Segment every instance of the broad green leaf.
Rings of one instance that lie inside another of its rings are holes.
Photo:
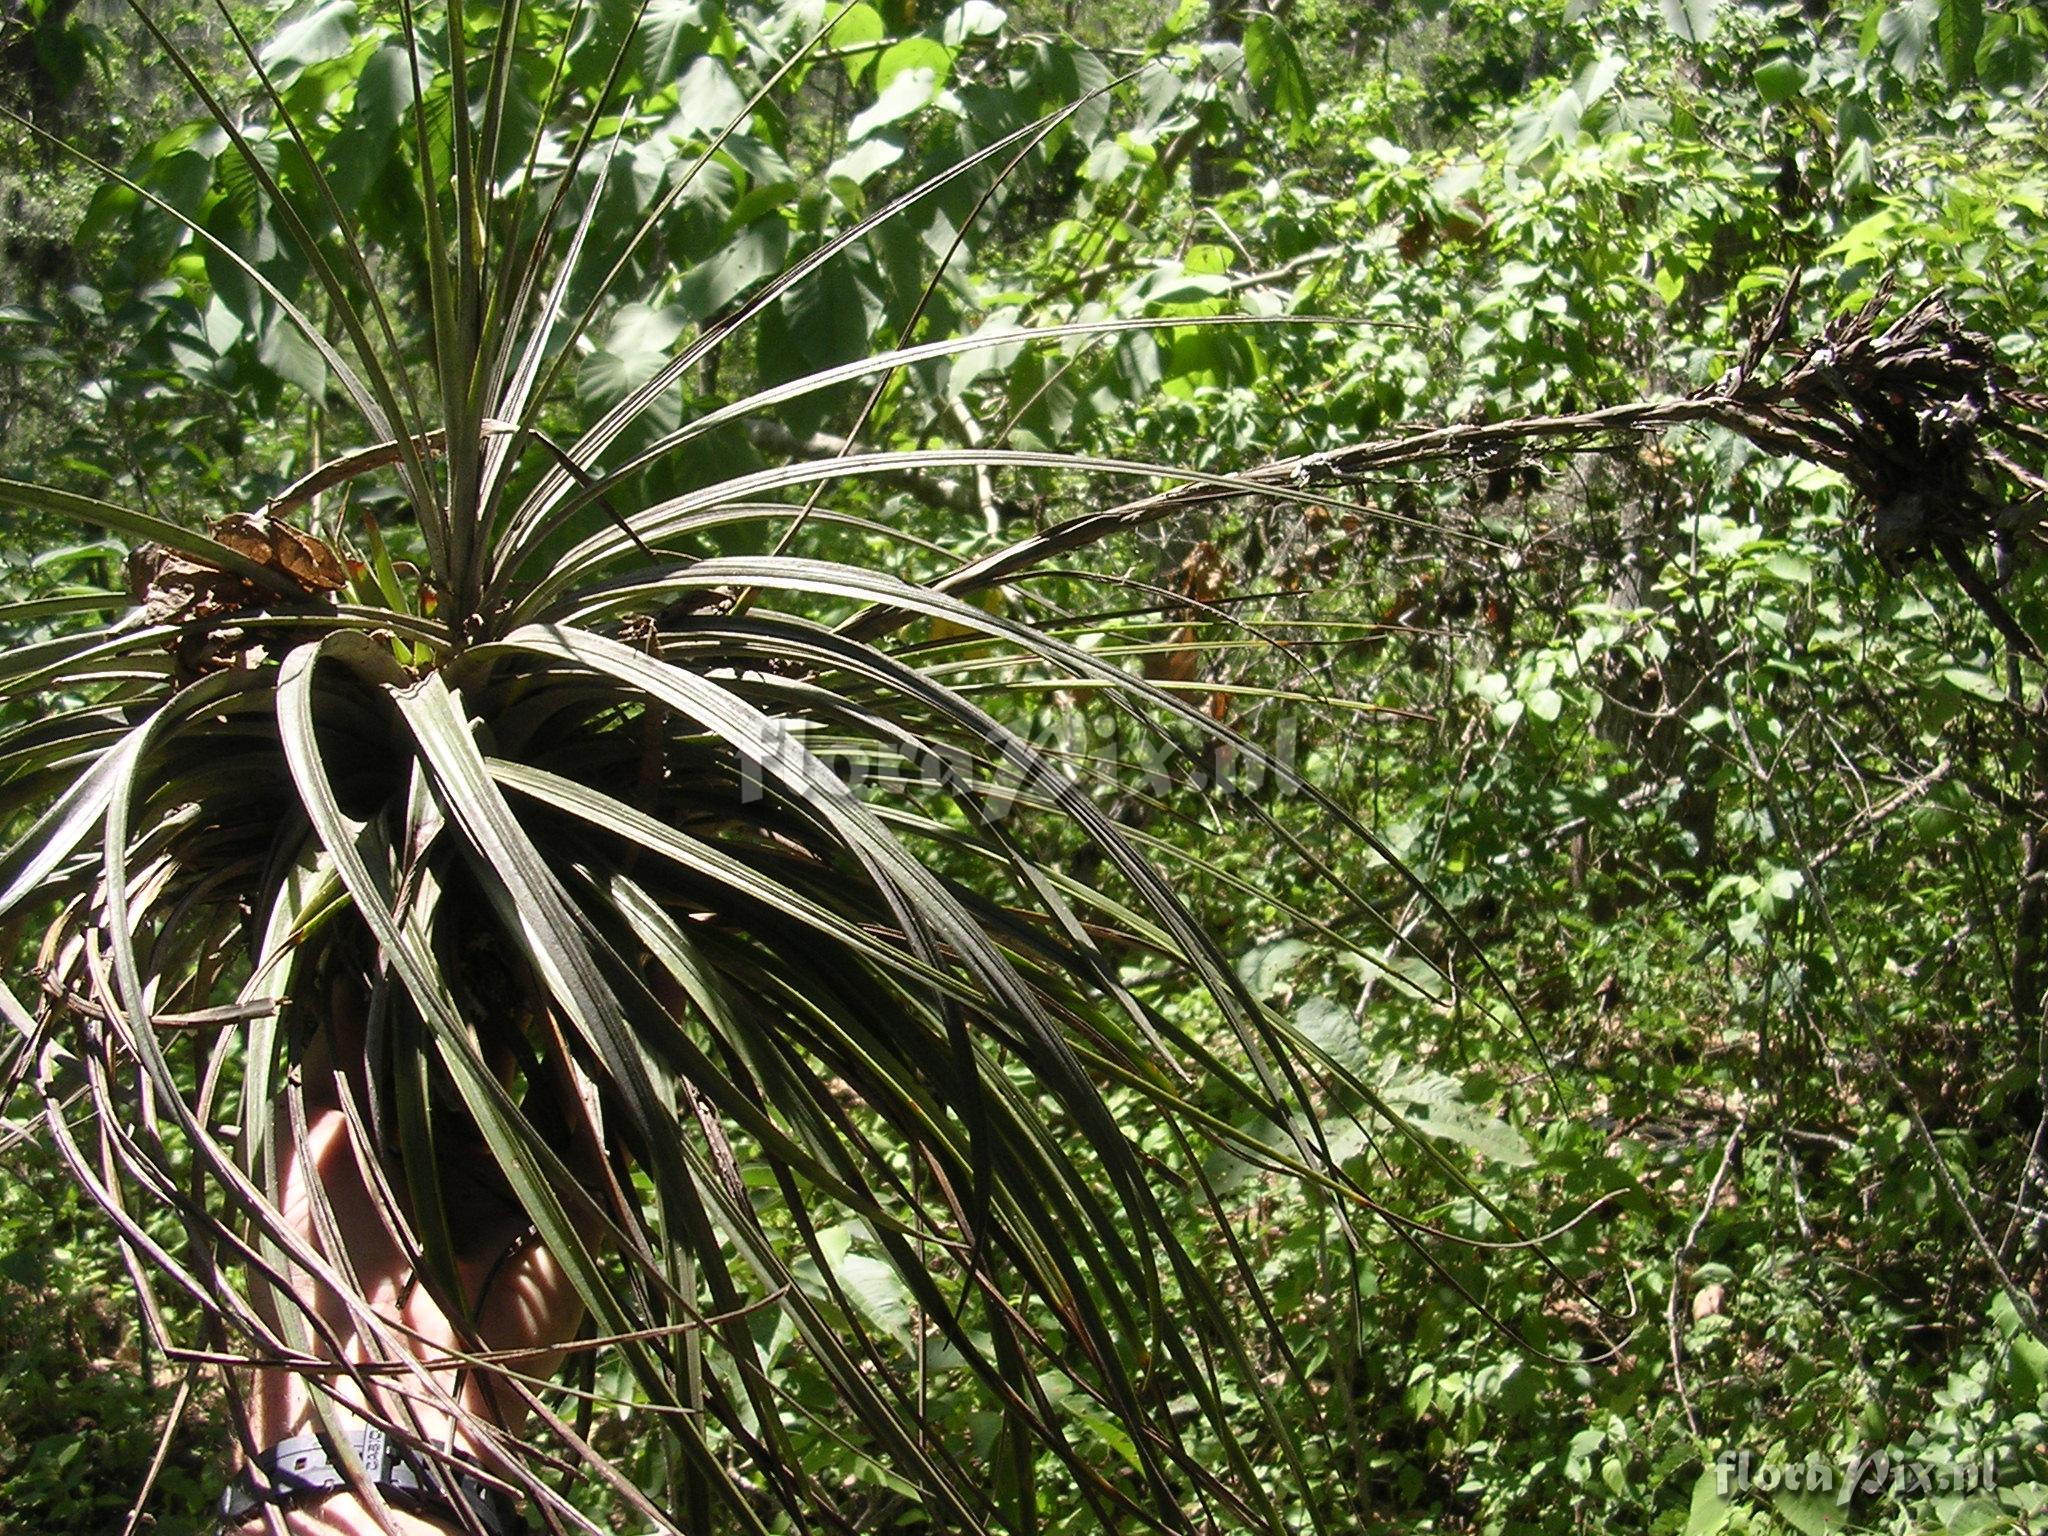
[[[2037,1394],[2048,1391],[2048,1344],[2030,1334],[2020,1334],[2011,1340],[2012,1357],[2024,1372]]]
[[[1296,1028],[1320,1050],[1363,1080],[1370,1081],[1374,1074],[1375,1062],[1365,1043],[1359,1023],[1349,1010],[1326,997],[1316,996],[1307,999],[1296,1009],[1293,1022]]]
[[[1940,669],[1940,676],[1944,682],[1964,693],[1987,702],[2002,703],[2007,699],[2006,691],[1999,681],[1979,669],[1959,666]]]
[[[1714,30],[1720,7],[1719,0],[1659,0],[1666,25],[1674,35],[1685,41],[1696,44],[1705,42]]]
[[[1791,59],[1781,56],[1772,59],[1757,67],[1752,78],[1763,101],[1768,105],[1778,105],[1800,94],[1805,86],[1806,70]]]
[[[1828,1494],[1816,1492],[1781,1490],[1772,1495],[1772,1506],[1781,1518],[1804,1536],[1832,1536],[1848,1527],[1852,1513],[1845,1503]]]
[[[324,395],[328,378],[325,360],[299,330],[281,315],[275,315],[258,339],[257,358],[263,365],[316,400]]]
[[[913,1343],[913,1299],[893,1267],[856,1249],[862,1233],[860,1228],[843,1224],[819,1232],[819,1246],[836,1282],[867,1324],[908,1349]]]
[[[1385,1102],[1407,1117],[1407,1124],[1415,1131],[1447,1139],[1508,1167],[1529,1166],[1536,1160],[1525,1139],[1510,1125],[1465,1102],[1458,1081],[1435,1071],[1389,1058],[1376,1085]]]
[[[782,270],[788,243],[788,227],[781,218],[761,218],[735,233],[720,251],[685,274],[678,285],[673,309],[695,320],[719,312],[750,287]]]
[[[1275,113],[1297,128],[1305,126],[1315,111],[1313,90],[1293,42],[1279,21],[1272,15],[1261,13],[1253,15],[1245,24],[1243,42],[1246,73]]]
[[[1935,1500],[1936,1510],[1943,1522],[1944,1536],[1980,1536],[1984,1533],[2011,1528],[2010,1516],[1994,1497],[1957,1498],[1952,1496]]]
[[[1940,0],[1935,26],[1944,77],[1952,89],[1969,85],[1975,78],[1977,53],[1984,36],[1985,18],[1982,0]]]
[[[1894,243],[1889,237],[1898,220],[1897,214],[1888,209],[1883,209],[1861,220],[1823,251],[1823,255],[1840,254],[1852,265],[1882,258]]]
[[[378,49],[365,64],[357,83],[352,122],[380,138],[396,133],[414,100],[414,82],[407,51],[401,46],[387,45]]]
[[[859,188],[883,170],[899,162],[905,154],[905,146],[893,137],[872,131],[857,141],[828,168],[827,179],[844,179]]]
[[[922,64],[899,67],[889,74],[888,80],[875,101],[853,118],[847,129],[849,141],[858,143],[877,130],[911,116],[929,104],[937,94],[942,78],[939,72]],[[878,68],[878,79],[883,72]]]
[[[1721,1474],[1709,1464],[1694,1483],[1687,1518],[1681,1536],[1718,1536],[1730,1519],[1731,1503],[1720,1491]]]
[[[692,60],[677,86],[678,109],[666,126],[666,131],[685,138],[711,139],[730,124],[740,120],[745,114],[747,102],[723,61],[707,55]]]
[[[658,373],[668,360],[673,345],[689,321],[689,314],[679,307],[660,309],[633,303],[622,308],[605,337],[604,344],[585,359],[578,376],[578,395],[600,409],[609,408]]]
[[[201,213],[204,199],[212,184],[214,169],[213,157],[195,149],[181,151],[157,162],[145,183],[172,208],[188,217],[196,217]]]
[[[887,96],[893,83],[906,72],[922,72],[930,76],[934,92],[950,75],[954,51],[935,39],[923,36],[913,36],[899,41],[882,53],[875,66],[875,87],[879,96]]]
[[[946,16],[941,29],[941,39],[948,48],[957,49],[973,38],[999,34],[1008,21],[1007,13],[989,0],[966,0]]]
[[[828,264],[782,297],[782,307],[798,357],[813,368],[824,368],[861,356],[872,329],[871,299],[844,260]]]
[[[1313,953],[1313,947],[1300,939],[1287,938],[1262,944],[1247,952],[1238,962],[1237,970],[1247,989],[1256,997],[1267,997],[1278,991],[1297,967]]]
[[[707,39],[707,0],[646,0],[638,31],[639,62],[643,77],[651,85],[659,86],[678,81],[688,56],[701,51]],[[679,88],[679,98],[686,109],[690,104]]]
[[[1868,15],[1876,19],[1876,37],[1890,52],[1893,64],[1901,74],[1911,78],[1920,71],[1933,40],[1929,5],[1906,3],[1872,8]],[[1932,0],[1938,6],[1941,0]]]
[[[278,31],[261,49],[258,57],[279,83],[289,81],[310,65],[343,56],[354,46],[357,10],[353,0],[323,0]]]
[[[1985,33],[1975,61],[1975,70],[1979,82],[1988,92],[2009,92],[2025,90],[2034,84],[2041,62],[2040,43],[2011,15],[1994,14],[1986,18]]]
[[[1085,180],[1100,184],[1112,183],[1132,165],[1133,159],[1121,136],[1096,142],[1079,172]]]
[[[882,52],[880,45],[887,35],[887,26],[879,12],[870,5],[857,0],[841,12],[826,35],[827,46],[842,51],[842,61],[849,80],[856,85]],[[866,44],[877,44],[875,48],[866,48]]]
[[[1627,60],[1619,54],[1608,51],[1580,70],[1574,78],[1572,88],[1584,108],[1589,109],[1606,95],[1627,68]]]

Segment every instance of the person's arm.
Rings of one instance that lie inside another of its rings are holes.
[[[458,1525],[429,1520],[394,1509],[389,1513],[390,1527],[379,1524],[377,1517],[352,1494],[338,1493],[311,1505],[281,1514],[280,1519],[287,1536],[389,1536],[394,1530],[398,1536],[446,1536],[461,1529]],[[269,1528],[260,1514],[236,1529],[238,1535],[245,1532],[252,1536],[268,1536]]]
[[[313,1186],[324,1190],[336,1233],[365,1300],[414,1357],[425,1363],[449,1359],[459,1332],[414,1276],[402,1249],[389,1230],[356,1155],[334,1083],[333,1059],[340,1053],[354,1085],[361,1082],[361,1019],[340,999],[304,1063],[307,1135],[303,1155],[282,1110],[277,1127],[281,1207],[287,1222],[313,1249],[335,1260],[314,1213]],[[461,1190],[458,1277],[477,1312],[479,1341],[485,1350],[542,1350],[521,1362],[521,1374],[546,1378],[579,1325],[583,1308],[565,1274],[503,1191],[481,1188]],[[280,1516],[291,1536],[382,1536],[389,1528],[404,1536],[435,1536],[461,1528],[392,1508],[387,1529],[353,1492],[343,1490],[313,1498]],[[310,1390],[299,1374],[285,1369],[259,1369],[246,1405],[250,1439],[263,1449],[317,1429]],[[399,1376],[380,1394],[379,1411],[398,1423],[416,1423],[422,1440],[448,1446],[488,1470],[491,1458],[414,1377]],[[369,1339],[332,1289],[300,1273],[296,1300],[339,1346],[338,1358],[358,1363],[389,1358],[389,1344]],[[488,1374],[447,1364],[432,1367],[432,1380],[478,1419],[516,1432],[522,1410],[510,1392],[490,1390]],[[345,1375],[334,1386],[343,1402],[362,1407],[361,1389]],[[236,1536],[269,1531],[261,1511],[237,1528]]]

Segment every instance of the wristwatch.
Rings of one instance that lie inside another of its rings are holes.
[[[398,1510],[446,1522],[456,1530],[480,1529],[487,1536],[526,1536],[527,1528],[507,1493],[470,1472],[428,1463],[376,1427],[366,1425],[345,1436],[369,1481]],[[219,1502],[222,1536],[227,1536],[267,1505],[287,1511],[349,1487],[348,1481],[332,1457],[330,1441],[316,1433],[284,1440],[257,1454],[226,1486]],[[473,1527],[463,1522],[463,1507],[473,1519]]]

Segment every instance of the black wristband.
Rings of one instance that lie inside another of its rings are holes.
[[[485,1536],[526,1536],[526,1527],[507,1494],[470,1472],[429,1465],[372,1425],[351,1431],[346,1438],[370,1483],[398,1509],[466,1529],[458,1499]],[[310,1433],[283,1441],[262,1451],[231,1480],[221,1495],[219,1510],[223,1534],[231,1531],[268,1505],[286,1510],[348,1488],[347,1478],[335,1464],[327,1439]]]

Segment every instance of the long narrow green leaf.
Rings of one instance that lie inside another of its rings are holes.
[[[531,425],[531,413],[551,391],[560,370],[594,321],[601,304],[632,259],[730,139],[784,77],[826,37],[842,16],[852,9],[854,0],[844,0],[797,51],[763,82],[741,112],[725,125],[687,170],[647,212],[606,274],[600,279],[584,309],[571,324],[559,352],[518,420],[522,432]],[[648,0],[638,0],[633,23],[621,41],[601,97],[608,98],[624,66],[628,52],[645,15]],[[514,515],[512,525],[515,537],[530,507],[544,511],[551,484],[558,490],[569,483],[570,475],[554,486],[553,476],[565,474],[559,466]],[[557,206],[585,152],[596,125],[597,113],[588,115],[558,192]],[[645,400],[621,417],[620,429],[640,414],[668,385],[645,391]],[[602,450],[602,444],[589,456],[572,456],[568,462],[586,471]],[[501,565],[493,574],[487,590],[494,595],[499,591]],[[593,205],[602,191],[602,178],[593,194]],[[680,378],[684,369],[677,369],[675,377]],[[735,317],[735,323],[743,323],[743,317]]]
[[[168,521],[81,494],[0,477],[0,504],[63,517],[80,523],[104,527],[186,553],[211,566],[240,575],[270,590],[298,596],[301,590],[286,575],[249,558],[207,536]]]
[[[784,404],[863,379],[885,376],[922,362],[1006,346],[1043,344],[1058,340],[1186,327],[1334,323],[1321,316],[1219,316],[1124,317],[974,334],[890,349],[752,392],[728,404],[698,415],[563,495],[545,513],[511,529],[500,567],[509,576],[519,572],[553,526],[612,491],[636,474],[692,440],[730,424],[763,415]],[[1347,509],[1378,517],[1378,511],[1341,504]]]
[[[364,832],[345,817],[323,764],[313,717],[313,677],[322,660],[364,670],[388,688],[406,685],[387,653],[345,634],[293,652],[284,663],[277,684],[279,725],[286,758],[317,833],[362,916],[417,1007],[438,1032],[445,1060],[468,1071],[460,1080],[465,1099],[486,1135],[507,1149],[500,1166],[516,1181],[523,1206],[569,1274],[582,1301],[605,1328],[622,1334],[631,1330],[630,1318],[577,1234],[555,1190],[569,1175],[523,1126],[495,1079],[473,1057],[468,1035],[429,954],[398,923],[393,871],[376,872],[365,855]]]
[[[1046,135],[1081,107],[1076,102],[1041,120],[1015,130],[937,174],[822,243],[819,248],[783,271],[722,323],[705,328],[698,338],[625,398],[579,438],[571,451],[573,463],[586,470],[595,464],[622,432],[719,342],[752,319],[766,305],[888,219],[999,156],[1023,140]],[[558,469],[542,479],[510,524],[509,549],[518,552],[532,529],[574,485],[573,477]],[[491,590],[501,590],[503,567]]]

